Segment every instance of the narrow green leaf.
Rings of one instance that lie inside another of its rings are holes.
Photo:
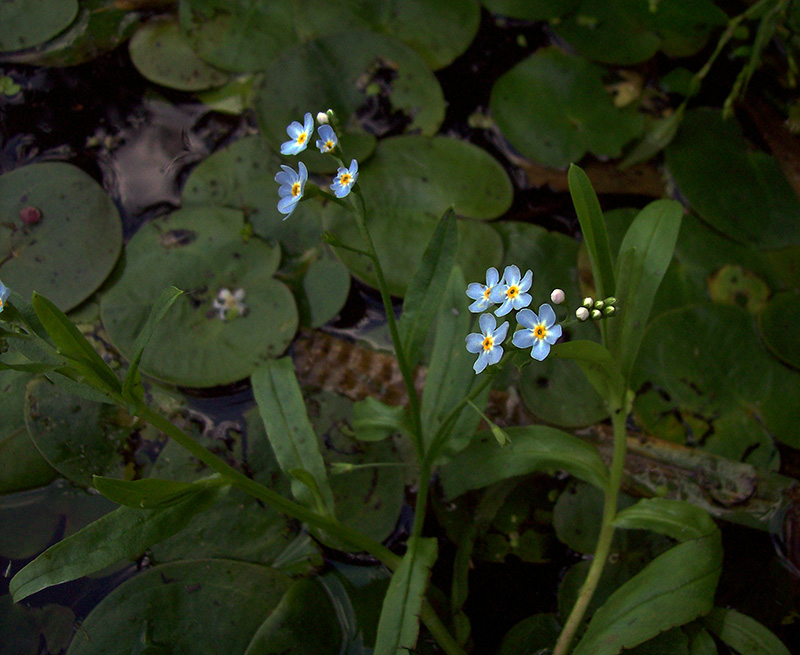
[[[45,588],[76,579],[103,569],[121,560],[135,558],[153,544],[163,540],[184,528],[193,516],[211,507],[220,495],[220,489],[203,489],[179,503],[165,509],[143,510],[122,507],[102,517],[81,530],[52,546],[22,569],[12,578],[9,587],[15,601],[19,601]]]
[[[302,395],[291,358],[287,357],[279,360],[269,360],[257,368],[251,376],[254,394],[269,439],[281,469],[290,477],[292,469],[303,469],[314,479],[328,513],[333,513],[334,503],[333,496],[316,436],[309,421]],[[297,500],[309,507],[315,507],[316,501],[309,487],[295,478],[292,482],[292,491]]]
[[[587,246],[594,278],[595,286],[600,299],[615,295],[615,278],[609,242],[604,219],[596,194],[588,178],[583,170],[572,163],[569,169],[568,176],[568,183],[571,196],[580,224],[582,233]]]
[[[587,629],[572,655],[615,655],[625,648],[632,648],[671,628],[685,624],[711,611],[722,564],[722,549],[719,531],[715,531],[709,535],[679,544],[656,558],[634,577],[613,593],[602,607],[595,612]]]
[[[30,363],[14,364],[10,364],[0,361],[0,371],[4,370],[8,370],[33,373],[45,373],[50,372],[59,367],[51,364]]]
[[[705,510],[688,502],[676,500],[655,498],[651,499],[642,499],[632,506],[620,512],[613,523],[617,528],[630,529],[647,529],[663,534],[682,542],[703,537],[712,533],[717,529],[713,521]]]
[[[85,378],[87,382],[104,392],[117,395],[122,389],[118,378],[102,358],[64,313],[45,297],[35,292],[32,299],[32,305],[39,320],[57,348],[59,353],[68,358],[73,368]]]
[[[690,655],[718,655],[718,652],[716,644],[713,638],[708,631],[704,629],[699,629],[691,638],[689,651]]]
[[[142,330],[137,337],[134,346],[134,354],[130,362],[126,376],[123,383],[123,397],[132,402],[136,402],[141,399],[141,387],[139,369],[139,364],[145,348],[149,342],[158,324],[178,297],[183,291],[173,286],[165,290],[154,304],[147,320]]]
[[[470,391],[477,378],[472,368],[475,356],[465,349],[465,339],[470,330],[472,316],[467,309],[469,301],[465,293],[466,283],[460,267],[454,266],[436,320],[433,349],[423,391],[421,409],[424,442],[426,453],[430,447],[432,439],[445,417]],[[441,445],[439,452],[429,454],[433,459],[437,459],[441,451],[456,452],[471,439],[481,419],[473,412],[462,412],[452,428],[450,438]],[[475,399],[475,405],[484,408],[488,394],[488,388],[486,394]]]
[[[713,609],[709,615],[703,619],[703,624],[722,641],[738,652],[747,655],[789,655],[789,650],[771,631],[754,619],[735,610],[717,607]]]
[[[497,425],[476,405],[472,401],[468,401],[468,403],[473,410],[488,424],[491,432],[501,447],[505,446],[510,443],[510,439],[505,431]]]
[[[311,493],[314,500],[314,508],[318,513],[323,515],[328,512],[324,499],[314,477],[306,470],[299,468],[294,468],[288,471],[291,477],[306,486]]]
[[[667,117],[656,120],[641,140],[621,162],[619,168],[623,170],[638,163],[649,160],[668,145],[674,138],[679,128],[683,118],[685,106],[682,104],[674,113]]]
[[[436,559],[438,552],[436,539],[411,537],[408,542],[408,549],[399,566],[392,576],[383,605],[378,627],[374,655],[390,655],[407,654],[409,649],[415,646],[419,630],[419,617],[431,569]]]
[[[405,432],[407,428],[404,408],[400,406],[388,406],[370,395],[364,400],[356,402],[353,406],[353,428],[356,438],[363,441],[381,441],[396,432]]]
[[[657,200],[646,206],[635,218],[623,240],[617,261],[617,287],[616,296],[619,300],[620,308],[618,315],[608,321],[607,330],[609,348],[619,363],[624,376],[628,378],[638,353],[657,290],[672,258],[684,210],[678,202],[670,200]]]
[[[423,347],[445,292],[458,248],[458,231],[455,215],[452,209],[448,209],[442,217],[429,241],[421,261],[410,283],[405,296],[402,315],[399,326],[403,348],[410,366],[416,366],[421,356]]]
[[[95,488],[104,496],[117,504],[138,509],[157,509],[172,506],[190,496],[197,493],[210,486],[221,486],[225,483],[221,478],[216,477],[190,483],[154,478],[149,478],[133,481],[123,480],[94,475],[93,479]]]
[[[470,490],[484,487],[504,479],[539,471],[565,470],[570,474],[603,490],[608,481],[608,469],[595,449],[575,436],[547,426],[508,427],[505,431],[510,439],[510,444],[503,448],[499,447],[494,437],[484,433],[441,469],[441,481],[446,497],[454,498]]]
[[[608,350],[598,343],[586,340],[576,340],[556,345],[551,351],[551,357],[566,359],[570,359],[576,362],[600,396],[608,402],[620,405],[625,395],[626,385],[618,365]]]

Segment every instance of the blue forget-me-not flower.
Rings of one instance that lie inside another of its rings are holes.
[[[296,207],[303,195],[304,190],[308,175],[307,169],[303,162],[299,162],[299,172],[295,172],[291,167],[285,165],[281,165],[283,171],[276,174],[275,181],[280,184],[279,193],[280,198],[277,207],[280,212],[286,214],[283,220],[289,217]]]
[[[10,290],[0,281],[0,312],[4,310],[5,303],[10,294]]]
[[[475,373],[479,374],[489,365],[499,362],[503,354],[503,349],[500,345],[506,337],[509,325],[507,321],[497,327],[495,318],[491,313],[481,314],[479,321],[481,333],[471,333],[466,338],[466,348],[470,353],[479,354],[473,366]]]
[[[280,150],[282,155],[294,155],[298,154],[306,149],[309,140],[313,132],[314,122],[311,113],[306,113],[304,117],[304,124],[302,125],[296,121],[293,122],[287,127],[286,132],[292,139],[283,143]]]
[[[523,278],[521,278],[519,268],[515,265],[510,265],[505,268],[503,279],[500,284],[494,287],[490,294],[490,302],[503,304],[495,311],[496,316],[503,316],[507,314],[513,309],[518,310],[528,306],[533,298],[526,292],[530,289],[533,278],[533,272],[528,270]]]
[[[555,313],[551,306],[545,303],[540,306],[538,315],[529,309],[523,309],[516,316],[516,320],[524,329],[516,331],[512,338],[512,343],[519,348],[532,347],[531,356],[538,361],[544,360],[550,352],[551,347],[562,334],[562,325],[555,325],[556,317]]]
[[[469,307],[469,311],[475,313],[479,313],[487,310],[493,303],[490,298],[492,291],[499,283],[499,274],[496,268],[490,267],[486,273],[486,286],[479,283],[470,283],[467,288],[466,295],[475,301]]]
[[[342,167],[338,168],[337,174],[330,188],[333,190],[337,198],[342,198],[348,195],[358,176],[358,163],[354,158],[351,162],[349,169]]]
[[[320,152],[324,154],[332,152],[335,148],[338,142],[337,136],[331,125],[323,124],[318,129],[318,133],[321,138],[316,141],[316,145]]]

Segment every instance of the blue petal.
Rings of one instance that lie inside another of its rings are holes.
[[[485,313],[480,316],[479,321],[480,328],[483,335],[491,335],[496,327],[496,321],[494,316],[490,313]]]
[[[490,287],[494,287],[498,284],[499,280],[499,273],[495,267],[490,267],[486,273],[486,286]]]
[[[502,357],[504,351],[501,346],[496,346],[488,352],[487,357],[489,365],[493,365],[499,362]]]
[[[299,196],[295,197],[285,197],[281,199],[278,203],[277,207],[280,213],[290,213],[293,211],[299,200]]]
[[[549,304],[545,303],[540,306],[539,311],[539,315],[542,322],[549,328],[555,323],[556,319],[556,315],[553,309]]]
[[[529,290],[531,286],[533,278],[533,274],[531,270],[528,270],[525,275],[520,282],[519,287],[520,287],[520,291],[524,292]]]
[[[287,134],[294,140],[304,131],[304,126],[297,121],[293,121],[286,129]]]
[[[348,171],[354,179],[357,178],[358,172],[358,164],[356,160],[352,158],[351,163]]]
[[[308,178],[308,172],[306,166],[301,160],[298,164],[299,173],[298,178],[301,183],[301,188],[303,188]]]
[[[504,275],[504,281],[507,286],[511,286],[518,285],[520,280],[520,271],[516,265],[510,265],[505,268]]]
[[[482,344],[484,338],[482,334],[472,333],[466,336],[466,348],[469,352],[477,354],[483,350]]]
[[[490,293],[490,301],[493,303],[501,303],[505,301],[506,297],[505,292],[507,288],[504,284],[501,284],[493,287]]]
[[[515,309],[521,309],[528,306],[532,300],[531,294],[523,293],[516,297],[513,301],[513,305]]]
[[[506,299],[499,308],[495,311],[495,315],[499,317],[504,316],[512,310],[513,306],[513,301],[510,299]]]
[[[521,349],[527,348],[532,346],[535,340],[532,330],[529,329],[517,330],[512,337],[512,344]]]
[[[493,334],[495,341],[496,346],[502,343],[506,338],[509,326],[509,322],[505,322],[495,330]]]
[[[523,309],[517,314],[516,319],[517,323],[527,328],[532,328],[538,323],[538,319],[536,315],[532,310],[528,309]]]
[[[546,341],[552,345],[562,336],[562,325],[555,325],[548,329],[548,332],[545,338]]]
[[[466,290],[466,294],[470,299],[476,300],[483,299],[485,287],[479,283],[470,283]]]
[[[541,361],[545,359],[549,353],[551,346],[544,340],[538,339],[534,345],[531,352],[531,356],[536,360]]]
[[[473,313],[479,313],[485,311],[491,304],[491,302],[483,298],[478,299],[468,307],[469,311]]]
[[[486,351],[482,351],[479,355],[476,361],[473,366],[475,373],[478,374],[482,372],[486,367],[488,363],[488,357]]]
[[[304,116],[304,131],[310,135],[313,131],[314,127],[314,121],[312,116],[310,112],[307,112]]]

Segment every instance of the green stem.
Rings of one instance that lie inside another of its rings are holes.
[[[366,209],[363,197],[356,189],[353,194],[356,211],[356,221],[360,232],[366,244],[370,258],[373,262],[380,292],[388,322],[391,338],[394,345],[396,358],[402,375],[408,396],[409,410],[412,424],[411,430],[418,459],[422,463],[424,456],[424,445],[422,441],[420,406],[419,396],[414,385],[413,372],[408,364],[400,336],[386,280],[370,234],[366,224]]]
[[[441,648],[448,655],[467,655],[461,646],[449,632],[427,600],[423,598],[423,603],[419,616],[429,631],[434,637]]]
[[[558,639],[553,655],[565,655],[569,652],[571,644],[581,624],[601,577],[611,549],[615,528],[613,523],[617,514],[618,497],[622,479],[626,450],[626,412],[622,409],[623,403],[619,403],[612,413],[612,421],[614,432],[614,447],[609,479],[605,492],[602,522],[595,552],[588,574],[580,590],[578,598]]]
[[[289,500],[272,490],[249,478],[229,465],[162,416],[147,406],[143,405],[136,408],[136,414],[177,442],[194,456],[235,486],[249,495],[262,501],[277,510],[291,517],[323,530],[330,535],[372,555],[393,570],[399,565],[401,558],[381,544],[341,523],[335,517],[321,515],[299,504]]]

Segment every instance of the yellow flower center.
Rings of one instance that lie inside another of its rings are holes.
[[[350,184],[352,179],[352,176],[348,173],[343,173],[340,177],[340,185],[342,186],[346,186]]]
[[[1,311],[4,305],[4,303],[1,297],[0,299],[0,309]]]
[[[538,324],[533,329],[534,337],[537,339],[542,340],[546,337],[547,333],[547,327],[543,324]]]
[[[326,151],[330,151],[334,148],[334,144],[333,141],[329,140],[325,142],[324,147]]]
[[[296,197],[300,195],[301,191],[301,185],[299,181],[294,183],[293,183],[291,191],[293,197]]]
[[[487,286],[483,293],[483,295],[484,299],[488,300],[490,296],[492,289],[492,287],[489,287]]]
[[[302,132],[297,136],[296,141],[298,145],[303,145],[305,142],[308,136],[306,132]]]
[[[520,291],[519,289],[516,285],[512,285],[507,288],[506,294],[508,298],[513,299],[518,295]]]
[[[491,336],[486,336],[482,343],[482,347],[484,351],[489,351],[493,349],[494,345],[494,338]]]

